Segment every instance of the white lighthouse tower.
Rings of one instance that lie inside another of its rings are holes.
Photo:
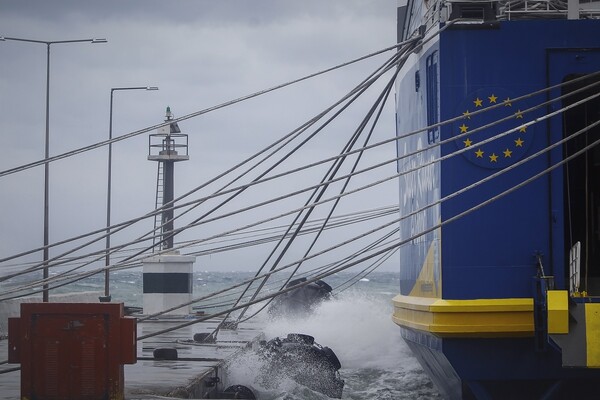
[[[154,251],[159,253],[143,261],[143,314],[154,314],[190,301],[193,294],[193,265],[196,257],[182,255],[177,251],[172,250],[174,241],[173,219],[174,213],[173,207],[174,191],[174,163],[188,160],[188,138],[186,134],[182,134],[177,123],[173,122],[158,129],[156,134],[151,134],[149,140],[149,147],[148,160],[158,161],[156,208],[163,207],[162,212],[155,217],[155,228]],[[187,315],[191,313],[191,304],[169,312],[168,315]],[[167,107],[165,122],[173,120],[173,116],[169,107]]]

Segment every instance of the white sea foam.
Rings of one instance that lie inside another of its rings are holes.
[[[399,329],[391,320],[392,308],[389,300],[371,296],[359,291],[346,291],[332,300],[324,302],[316,309],[313,315],[306,318],[292,319],[279,319],[266,324],[265,333],[268,338],[287,335],[287,333],[301,333],[314,336],[317,343],[332,348],[340,360],[344,368],[367,368],[371,367],[384,368],[395,365],[399,357],[404,357],[410,354],[400,336]]]
[[[289,333],[299,333],[311,335],[319,345],[330,347],[336,353],[342,364],[341,376],[346,382],[343,399],[411,399],[417,397],[423,399],[439,399],[439,396],[400,336],[399,328],[391,321],[392,307],[389,297],[373,296],[357,290],[345,292],[333,299],[322,303],[310,317],[264,321],[264,331],[267,338],[284,337]],[[229,370],[232,382],[252,386],[260,395],[261,399],[289,400],[304,399],[326,399],[328,398],[291,381],[281,382],[278,387],[266,389],[261,384],[258,373],[263,364],[255,354],[248,354],[234,362]]]

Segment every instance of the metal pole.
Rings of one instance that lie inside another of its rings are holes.
[[[174,161],[164,160],[163,163],[164,170],[163,191],[163,207],[173,201],[174,197]],[[174,242],[173,231],[173,225],[174,211],[172,203],[169,207],[165,208],[163,212],[163,227],[162,232],[163,246],[163,250],[172,249]],[[168,137],[166,140],[167,151],[170,152],[174,142]]]
[[[111,300],[109,283],[110,279],[109,264],[110,266],[110,236],[111,214],[111,176],[112,154],[112,143],[109,143],[108,148],[108,165],[107,169],[108,173],[107,182],[107,210],[106,227],[107,225],[106,233],[107,233],[106,237],[105,276],[105,286],[104,297],[99,300],[108,302]],[[109,140],[113,139],[112,138],[113,105],[113,94],[115,89],[111,89],[110,100],[109,134]]]
[[[98,299],[102,302],[111,302],[110,289],[110,272],[109,268],[110,264],[110,245],[111,207],[111,201],[112,163],[112,143],[108,143],[108,150],[107,183],[107,198],[106,219],[105,270],[104,295]],[[113,116],[113,104],[114,92],[121,90],[158,90],[158,87],[142,86],[138,86],[134,87],[123,87],[111,88],[110,97],[109,130],[109,140],[112,140]]]
[[[49,157],[49,109],[50,65],[50,44],[73,43],[87,42],[94,43],[107,43],[107,40],[103,38],[81,39],[54,41],[47,41],[9,37],[0,36],[0,41],[15,41],[35,43],[45,44],[47,48],[46,88],[46,119],[45,142],[45,155],[44,184],[43,243],[43,277],[45,281],[49,276],[48,271],[49,249],[49,164],[47,160]],[[49,287],[48,283],[43,283],[43,293],[42,298],[43,302],[49,302]]]
[[[579,9],[580,4],[579,0],[568,0],[567,5],[567,18],[570,20],[576,20],[580,18],[580,14]]]
[[[44,243],[43,256],[44,261],[43,274],[44,281],[49,277],[48,267],[49,251],[48,244],[49,246],[49,163],[46,161],[44,172],[44,216],[43,239]],[[47,59],[46,104],[46,117],[45,140],[45,159],[49,159],[49,91],[50,69],[50,47],[51,43],[46,43],[47,47]],[[43,302],[49,302],[49,287],[47,283],[44,283],[43,288]]]

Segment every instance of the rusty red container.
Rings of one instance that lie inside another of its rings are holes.
[[[125,316],[122,303],[23,303],[21,307],[21,317],[9,319],[9,363],[21,363],[21,399],[65,400],[69,399],[88,400],[119,400],[124,398],[124,381],[123,364],[134,364],[137,358],[136,335],[136,319]]]

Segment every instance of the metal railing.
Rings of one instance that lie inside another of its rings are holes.
[[[157,156],[173,152],[178,152],[176,153],[182,156],[188,156],[188,134],[181,134],[171,133],[169,134],[153,134],[149,135],[149,150],[148,157]],[[182,139],[180,143],[177,143],[177,139]],[[179,154],[179,150],[183,150],[183,154]]]

